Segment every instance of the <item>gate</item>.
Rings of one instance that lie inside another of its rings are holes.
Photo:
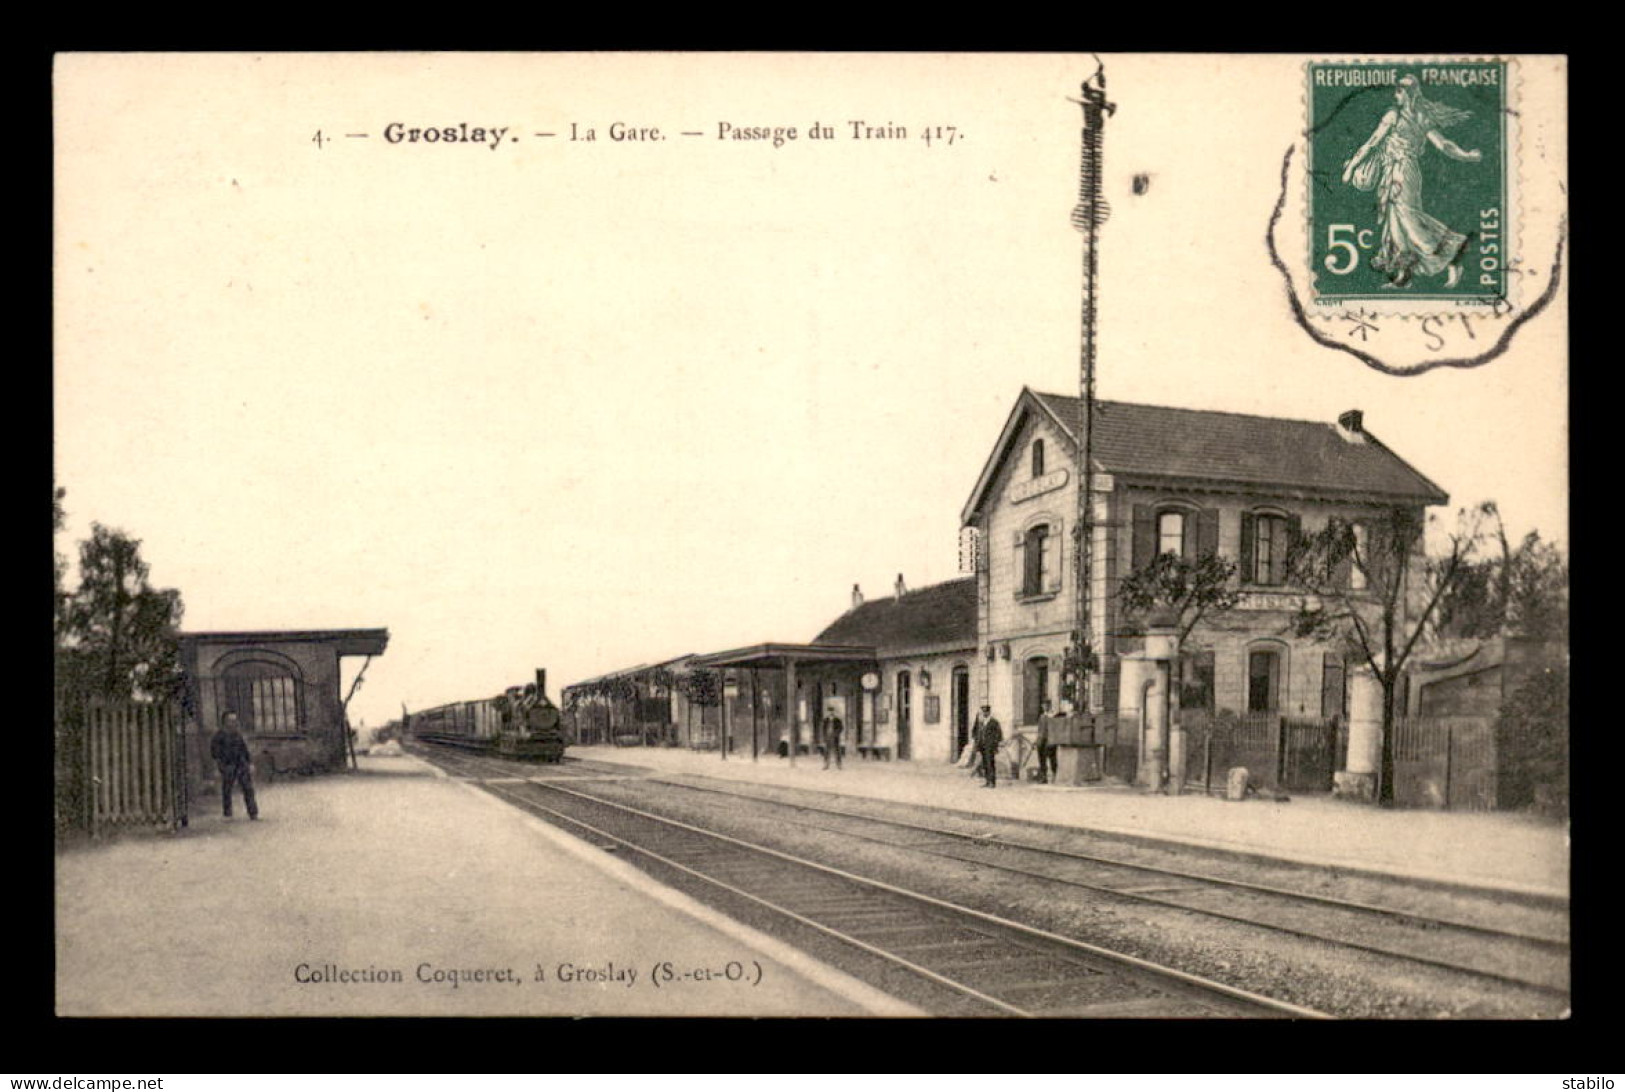
[[[1395,728],[1394,759],[1394,800],[1404,806],[1467,810],[1493,810],[1496,805],[1496,763],[1493,724],[1488,718],[1464,715],[1398,718]]]
[[[1273,789],[1279,786],[1280,764],[1280,735],[1281,717],[1272,713],[1248,713],[1226,724],[1221,724],[1215,740],[1224,742],[1216,751],[1225,754],[1220,771],[1236,766],[1246,767],[1254,784]]]
[[[1251,713],[1240,716],[1225,710],[1215,715],[1198,709],[1180,713],[1186,736],[1186,782],[1211,792],[1222,788],[1227,771],[1233,767],[1247,767],[1251,784],[1264,789],[1303,792],[1330,792],[1335,770],[1339,768],[1347,738],[1339,720],[1291,719],[1275,713]]]
[[[1288,791],[1313,792],[1327,792],[1331,790],[1337,760],[1338,726],[1336,721],[1302,720],[1283,718],[1281,732],[1280,787]]]

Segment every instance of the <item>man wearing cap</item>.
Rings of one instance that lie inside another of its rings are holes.
[[[1003,739],[1002,727],[992,713],[989,704],[981,707],[980,722],[974,733],[974,742],[980,756],[981,765],[986,787],[996,787],[996,756]]]

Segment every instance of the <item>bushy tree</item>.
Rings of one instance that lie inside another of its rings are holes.
[[[1289,549],[1288,582],[1307,592],[1294,617],[1293,628],[1299,637],[1340,640],[1372,671],[1383,692],[1379,803],[1393,803],[1394,739],[1397,699],[1406,663],[1432,623],[1441,602],[1471,566],[1489,508],[1483,505],[1459,513],[1457,529],[1446,537],[1441,552],[1431,558],[1425,556],[1424,535],[1427,523],[1421,509],[1397,506],[1357,523],[1334,516],[1320,532],[1302,537]]]
[[[1504,633],[1536,639],[1559,640],[1566,638],[1568,627],[1569,570],[1566,555],[1554,544],[1543,540],[1538,531],[1531,531],[1515,546],[1509,541],[1500,513],[1492,501],[1480,506],[1493,525],[1493,537],[1498,547],[1488,556],[1467,565],[1439,604],[1434,630],[1440,637],[1487,638]]]
[[[117,699],[178,697],[181,692],[181,678],[177,633],[184,609],[179,591],[151,587],[148,566],[140,557],[140,540],[96,523],[91,537],[80,544],[78,589],[64,599],[58,645],[58,683],[77,693]]]
[[[1167,551],[1159,555],[1149,563],[1125,576],[1119,584],[1118,594],[1126,609],[1137,612],[1167,611],[1175,620],[1182,644],[1203,617],[1232,609],[1240,599],[1240,591],[1234,580],[1237,569],[1235,561],[1210,553],[1190,560]]]
[[[1569,672],[1565,665],[1552,665],[1523,683],[1503,704],[1496,726],[1497,747],[1501,760],[1497,789],[1498,803],[1504,807],[1532,806],[1554,815],[1565,814],[1568,806]]]

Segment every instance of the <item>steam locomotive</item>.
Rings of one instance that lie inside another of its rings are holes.
[[[406,732],[409,738],[496,754],[510,758],[555,763],[561,760],[567,745],[559,709],[545,694],[545,670],[537,669],[535,683],[510,687],[494,698],[450,703],[409,715]]]

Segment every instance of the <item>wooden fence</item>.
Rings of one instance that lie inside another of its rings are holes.
[[[187,818],[182,721],[179,707],[166,703],[115,703],[93,700],[57,704],[57,820],[59,828],[78,828],[95,836],[121,826],[184,826]]]

